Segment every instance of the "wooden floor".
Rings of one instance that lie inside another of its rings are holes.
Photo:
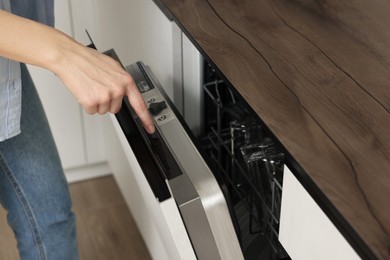
[[[70,185],[70,190],[73,201],[73,209],[76,215],[77,221],[79,250],[80,254],[80,259],[84,260],[129,259],[151,259],[151,258],[141,237],[138,230],[113,178],[112,176],[76,183]],[[14,235],[6,223],[6,214],[4,209],[0,208],[0,260],[19,260]]]

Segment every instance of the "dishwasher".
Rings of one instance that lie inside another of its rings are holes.
[[[142,62],[137,62],[125,68],[131,74],[154,120],[156,131],[152,136],[146,132],[125,96],[122,107],[115,116],[158,203],[173,199],[177,213],[180,219],[172,233],[178,232],[179,226],[183,226],[178,243],[188,242],[191,253],[185,252],[179,253],[181,259],[269,259],[290,259],[278,241],[278,227],[279,223],[284,162],[284,151],[263,128],[261,123],[234,91],[227,86],[218,77],[209,64],[205,65],[204,101],[205,105],[204,129],[200,135],[194,136],[184,120],[171,101],[149,67]],[[104,53],[119,61],[113,49]]]

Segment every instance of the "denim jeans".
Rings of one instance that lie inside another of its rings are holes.
[[[75,225],[75,218],[71,210],[71,202],[68,187],[46,117],[33,83],[25,65],[22,64],[22,105],[21,128],[22,133],[17,136],[0,143],[0,202],[8,212],[8,222],[14,231],[16,238],[21,259],[26,260],[69,260],[78,259]]]

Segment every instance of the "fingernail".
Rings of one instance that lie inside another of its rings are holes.
[[[154,125],[150,125],[147,129],[148,133],[152,134],[153,132],[154,134],[155,129]]]

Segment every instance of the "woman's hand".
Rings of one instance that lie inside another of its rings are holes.
[[[70,49],[64,48],[62,56],[54,70],[59,78],[61,79],[85,110],[88,114],[104,114],[108,112],[115,113],[119,111],[122,103],[122,98],[126,95],[130,103],[142,122],[147,132],[154,133],[154,125],[149,112],[132,77],[124,70],[120,64],[111,58],[96,51],[96,50],[85,47],[81,45],[77,45]]]

